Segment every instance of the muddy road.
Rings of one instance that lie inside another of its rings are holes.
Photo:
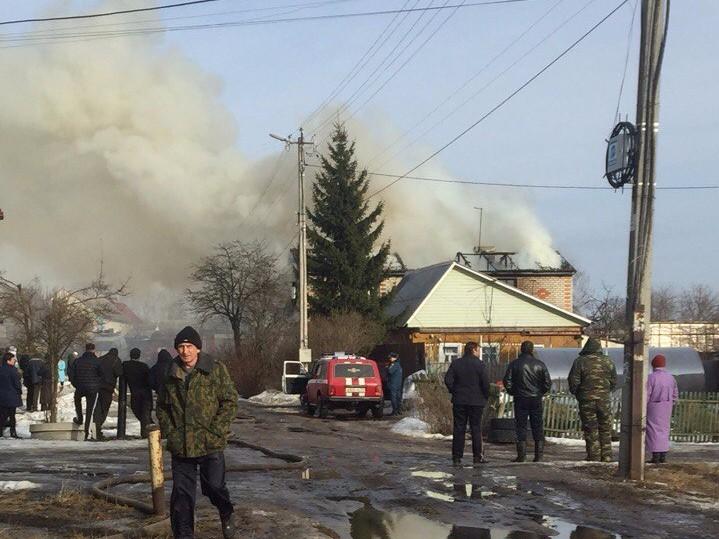
[[[686,479],[680,491],[652,481],[641,485],[619,482],[613,474],[616,464],[584,464],[582,447],[549,444],[545,463],[512,464],[513,446],[487,445],[488,465],[451,467],[450,441],[410,438],[390,432],[395,420],[378,421],[341,416],[324,420],[306,417],[293,410],[261,408],[243,403],[232,431],[237,438],[275,450],[307,457],[306,469],[228,474],[228,482],[243,530],[239,537],[268,538],[282,537],[368,539],[533,539],[552,537],[580,539],[641,538],[696,538],[719,537],[719,492],[713,492],[714,476],[697,477],[705,484],[701,493],[692,493],[692,480],[680,468],[719,460],[717,446],[685,445],[670,454],[679,464],[670,465],[674,475]],[[0,537],[101,537],[100,528],[124,531],[136,524],[127,512],[108,510],[92,522],[71,522],[71,512],[59,508],[55,516],[49,510],[59,492],[81,491],[101,478],[147,470],[147,448],[142,440],[98,443],[56,443],[1,440],[7,449],[0,463],[0,478],[4,481],[32,481],[37,487],[24,493],[0,492]],[[213,510],[205,498],[200,496],[199,538],[218,538]],[[227,450],[228,465],[276,461],[255,451],[233,447]],[[147,485],[117,486],[117,492],[146,500],[150,499]],[[35,507],[34,518],[22,513],[23,507]],[[2,503],[5,496],[15,500],[14,508]],[[17,503],[18,496],[27,496],[27,503]],[[75,503],[93,505],[90,498]]]

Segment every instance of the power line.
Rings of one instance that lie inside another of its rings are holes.
[[[368,171],[367,174],[371,176],[402,179],[406,180],[424,182],[467,185],[474,185],[505,188],[539,189],[562,190],[582,190],[605,191],[616,191],[609,186],[566,185],[558,184],[539,184],[507,182],[466,180],[451,178],[425,177],[393,174]],[[688,185],[684,186],[657,186],[656,189],[661,190],[719,190],[719,185]],[[307,167],[321,168],[321,165],[308,164]]]
[[[194,0],[190,1],[141,8],[113,11],[96,13],[53,17],[35,18],[20,19],[4,21],[0,21],[0,25],[11,25],[27,23],[73,20],[99,18],[126,14],[155,11],[188,6],[218,2],[219,0]]]
[[[618,95],[614,122],[619,122],[619,111],[629,63],[630,54],[633,32],[637,10],[640,0],[635,0],[635,3],[630,22],[627,39],[627,47],[625,57],[623,72],[620,84]]]
[[[125,37],[179,31],[215,29],[233,27],[320,21],[390,15],[401,13],[409,13],[435,11],[460,7],[475,7],[529,2],[535,0],[487,0],[487,1],[418,8],[370,11],[317,15],[313,16],[258,19],[176,26],[151,27],[116,31],[94,32],[62,33],[58,32],[47,36],[48,42],[37,41],[42,38],[24,37],[3,40],[11,43],[36,42],[30,44],[51,44],[57,41],[75,40],[71,42],[120,37]],[[7,46],[1,48],[11,48],[25,45],[20,44]]]
[[[322,102],[319,106],[317,106],[305,120],[301,125],[308,125],[311,120],[318,114],[339,94],[376,54],[396,29],[392,31],[377,49],[372,52],[375,47],[392,26],[399,17],[399,12],[390,21],[379,35],[353,67],[350,71]],[[401,9],[405,9],[411,0],[406,0]]]
[[[394,180],[384,187],[372,193],[368,198],[371,198],[384,191],[431,160],[447,148],[463,137],[495,112],[501,108],[514,97],[527,87],[572,50],[618,11],[618,10],[630,0],[622,0],[617,6],[573,43],[520,86],[486,113],[440,148],[434,152],[418,164],[409,170],[402,176]]]
[[[557,0],[554,4],[501,51],[485,64],[458,88],[418,121],[409,129],[397,137],[386,147],[372,157],[369,162],[374,162],[379,157],[383,155],[393,147],[400,141],[421,125],[444,105],[463,90],[497,60],[507,52],[555,9],[563,0]]]
[[[389,162],[395,156],[413,146],[427,134],[443,123],[450,117],[480,95],[493,84],[550,39],[597,0],[589,0],[585,5],[565,19],[551,31],[500,72],[485,84],[423,131],[382,162],[377,168],[381,168]],[[474,78],[478,77],[481,72],[478,72]]]

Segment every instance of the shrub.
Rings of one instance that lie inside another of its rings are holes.
[[[417,380],[416,385],[418,396],[417,411],[419,418],[429,424],[430,432],[447,435],[451,434],[453,429],[453,419],[451,398],[441,376],[436,375],[430,375],[425,379]]]

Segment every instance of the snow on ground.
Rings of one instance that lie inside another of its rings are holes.
[[[269,406],[273,407],[280,406],[299,406],[300,404],[299,395],[289,395],[277,390],[272,389],[268,389],[257,395],[251,397],[247,399],[250,403],[262,406]]]
[[[442,440],[451,439],[451,436],[447,436],[440,434],[429,432],[430,428],[429,424],[418,418],[414,417],[405,417],[396,423],[391,429],[392,432],[406,436],[418,438],[433,439],[438,439]]]
[[[33,489],[41,487],[41,485],[33,482],[22,480],[24,481],[0,481],[0,492],[16,491]]]
[[[24,406],[17,409],[16,415],[17,431],[18,435],[25,439],[30,438],[30,425],[49,421],[49,411],[33,412],[26,412]],[[75,416],[74,395],[74,388],[67,382],[58,394],[58,422],[71,422]],[[107,418],[103,426],[103,434],[113,437],[116,435],[117,423],[118,404],[114,399]],[[128,398],[126,432],[127,436],[140,436],[140,424],[133,414],[129,406],[129,391]],[[83,411],[85,407],[85,402],[83,398]],[[69,442],[76,446],[78,442]],[[4,448],[7,443],[3,443]],[[25,399],[23,394],[23,403]]]

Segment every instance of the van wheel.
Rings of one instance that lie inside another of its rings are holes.
[[[381,419],[382,418],[384,414],[384,410],[383,403],[381,403],[371,408],[373,418],[377,419]]]
[[[318,400],[318,414],[319,418],[324,419],[326,419],[328,415],[328,406],[325,400],[320,396]]]

